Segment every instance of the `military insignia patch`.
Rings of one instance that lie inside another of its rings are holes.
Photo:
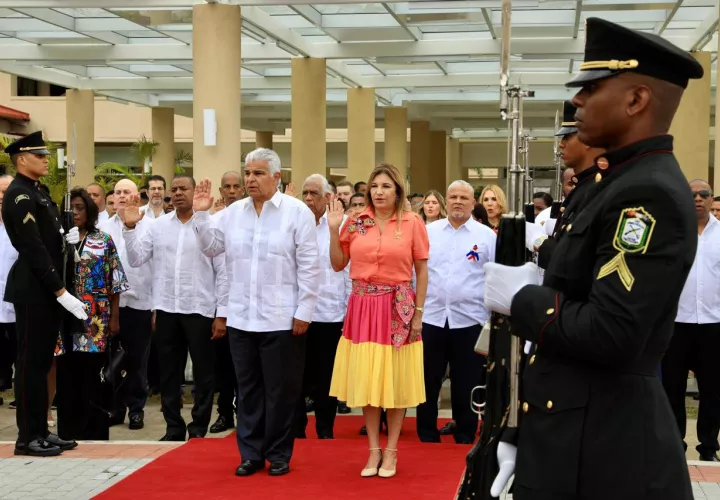
[[[622,211],[620,217],[613,243],[614,247],[619,251],[631,253],[645,253],[653,232],[656,220],[643,208],[629,208]]]
[[[28,195],[24,194],[20,194],[22,195],[18,195],[15,199],[15,203],[17,204],[21,201],[30,199]]]
[[[23,220],[23,224],[25,224],[30,220],[32,220],[34,222],[36,222],[34,215],[30,213],[27,213]]]
[[[634,278],[627,264],[625,257],[626,253],[635,254],[642,254],[646,252],[651,239],[656,220],[642,207],[624,209],[621,214],[613,240],[613,246],[619,253],[612,259],[600,268],[597,278],[599,280],[616,272],[626,290],[631,291],[634,282]]]

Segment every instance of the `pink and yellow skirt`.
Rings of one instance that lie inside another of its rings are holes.
[[[414,311],[414,293],[409,284],[391,285],[374,284],[354,281],[343,329],[343,334],[339,342],[336,354],[330,393],[351,407],[413,408],[425,401],[423,354],[422,339],[409,343],[409,323]]]

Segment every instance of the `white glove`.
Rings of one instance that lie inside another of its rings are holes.
[[[547,236],[552,236],[555,227],[557,222],[557,219],[548,219],[545,223],[543,227]]]
[[[539,277],[537,264],[531,263],[527,263],[522,266],[507,266],[496,263],[491,262],[484,264],[485,280],[485,305],[492,311],[505,315],[510,315],[510,310],[513,298],[518,291],[525,286],[531,284],[535,285],[539,284]]]
[[[542,243],[547,237],[544,227],[538,224],[526,222],[526,248],[532,252],[536,251],[536,248],[539,248]]]
[[[525,354],[529,354],[531,350],[532,346],[532,342],[530,341],[526,341],[525,344],[524,348],[524,352]]]
[[[514,473],[517,451],[517,447],[508,443],[500,442],[498,444],[497,457],[499,466],[499,470],[498,474],[494,480],[490,492],[492,497],[499,497]]]
[[[69,312],[77,318],[81,320],[86,320],[88,316],[86,314],[83,302],[82,302],[66,291],[62,295],[57,298],[58,302]]]
[[[76,226],[69,230],[68,232],[65,236],[66,241],[70,244],[76,244],[80,242],[79,230]]]

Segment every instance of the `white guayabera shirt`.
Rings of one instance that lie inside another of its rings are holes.
[[[208,257],[202,253],[193,229],[193,220],[197,214],[188,223],[183,223],[177,218],[176,212],[162,215],[153,221],[147,231],[127,230],[123,232],[130,266],[138,267],[152,258],[153,270],[153,310],[160,310],[168,313],[191,314],[199,314],[206,317],[227,317],[228,286],[224,259]]]
[[[251,197],[238,201],[223,210],[224,216],[211,219],[209,212],[196,212],[194,223],[202,251],[209,256],[225,255],[230,293],[228,308],[227,326],[245,331],[262,332],[292,330],[293,318],[308,322],[313,319],[320,282],[315,217],[302,201],[277,192],[264,204],[260,216],[256,213]]]
[[[18,258],[18,252],[13,246],[7,234],[6,227],[1,221],[0,224],[0,292],[4,294],[4,292],[10,270]],[[13,304],[4,301],[0,301],[0,323],[15,323],[15,314]]]

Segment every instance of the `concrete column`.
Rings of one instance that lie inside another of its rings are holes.
[[[430,143],[430,123],[427,121],[411,121],[410,174],[410,192],[419,192],[424,193],[429,189],[431,180],[429,175],[430,165],[430,154],[431,150]]]
[[[256,131],[256,148],[262,148],[273,149],[273,131]]]
[[[291,119],[292,135],[291,154],[292,180],[298,190],[306,178],[313,173],[324,173],[326,169],[326,59],[308,58],[292,58],[291,63],[291,93],[292,97],[291,108]]]
[[[449,184],[457,180],[465,180],[463,174],[463,170],[461,167],[461,144],[458,138],[447,137],[446,154],[446,183]]]
[[[714,168],[713,191],[715,196],[720,195],[720,120],[718,120],[718,111],[720,103],[720,94],[716,89],[715,110],[715,136],[714,159]],[[720,50],[720,36],[718,39],[718,47]]]
[[[95,181],[95,172],[94,111],[94,92],[90,90],[79,90],[69,89],[66,93],[67,152],[68,162],[75,157],[76,161],[76,174],[72,184],[74,186],[84,187]]]
[[[446,167],[447,163],[446,152],[447,135],[445,131],[430,131],[430,163],[428,173],[429,185],[429,189],[434,189],[444,194],[447,188]]]
[[[385,137],[384,162],[391,164],[398,168],[403,177],[407,178],[408,153],[407,134],[408,125],[407,108],[401,107],[384,107]]]
[[[375,166],[375,90],[371,88],[353,88],[348,90],[347,103],[348,141],[347,146],[348,162],[348,172],[347,177],[353,182],[366,181]]]
[[[241,143],[240,139],[241,119],[241,100],[240,77],[241,53],[241,11],[239,7],[225,4],[204,4],[193,6],[193,65],[194,69],[193,86],[193,175],[198,181],[206,177],[210,179],[214,186],[218,186],[225,171],[232,170],[239,170],[241,162]],[[215,124],[206,124],[210,127],[216,124],[215,146],[205,144],[204,123],[204,113],[206,109],[215,111]]]
[[[683,95],[681,102],[670,129],[670,134],[674,136],[674,151],[683,172],[689,181],[696,178],[709,179],[709,140],[708,133],[710,125],[711,93],[711,52],[693,52],[693,56],[703,66],[705,73],[703,78],[698,80],[690,80],[689,84]]]
[[[155,107],[152,110],[152,141],[159,143],[156,147],[156,151],[152,159],[152,173],[155,175],[162,175],[168,184],[168,186],[175,173],[175,150],[174,143],[175,139],[174,128],[174,120],[175,116],[173,108]]]

